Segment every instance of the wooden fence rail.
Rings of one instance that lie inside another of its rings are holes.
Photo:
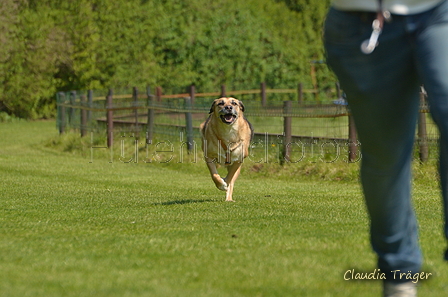
[[[139,110],[147,111],[146,134],[146,143],[152,143],[154,135],[155,117],[158,112],[165,111],[185,114],[186,143],[189,151],[193,149],[193,126],[192,113],[207,113],[208,109],[195,107],[195,97],[211,97],[226,96],[227,92],[225,86],[221,86],[221,92],[195,93],[195,87],[191,85],[189,93],[169,95],[163,95],[161,87],[157,87],[155,94],[152,94],[150,88],[146,87],[146,94],[140,94],[137,88],[133,88],[132,95],[114,95],[113,90],[109,90],[105,102],[105,108],[99,108],[93,107],[92,102],[99,99],[94,97],[92,91],[87,91],[87,97],[81,94],[78,105],[75,91],[70,92],[68,98],[65,93],[58,93],[58,123],[60,135],[66,131],[67,119],[70,124],[75,114],[75,109],[80,109],[80,129],[82,138],[87,134],[88,124],[92,120],[92,111],[106,112],[107,147],[112,147],[114,143],[114,123],[120,122],[114,115],[115,111],[129,110],[132,120],[126,123],[132,125],[134,130],[138,135],[143,124],[139,122]],[[253,94],[257,91],[261,97],[261,104],[264,116],[283,117],[283,129],[284,143],[282,153],[282,160],[290,161],[290,145],[294,138],[308,138],[304,136],[292,136],[292,117],[336,117],[347,116],[348,139],[345,140],[348,145],[348,161],[353,162],[359,159],[358,145],[360,145],[357,139],[356,130],[353,119],[345,106],[336,113],[325,115],[309,115],[296,113],[295,108],[299,107],[303,109],[312,108],[308,105],[303,105],[303,94],[307,92],[312,93],[316,90],[304,90],[303,85],[299,84],[297,89],[266,89],[266,84],[260,83],[260,90],[231,91],[231,94]],[[419,117],[418,140],[419,157],[422,162],[428,161],[428,147],[426,125],[426,111],[422,110]],[[267,93],[291,93],[298,92],[298,105],[290,100],[283,102],[283,108],[275,112],[267,107]],[[159,103],[164,99],[175,99],[183,97],[184,103],[182,108],[166,107]],[[121,99],[132,99],[130,106],[113,105],[115,101]],[[422,105],[425,101],[425,96],[422,92],[421,99]],[[142,104],[141,98],[146,98],[146,102]],[[341,93],[337,87],[337,94]],[[337,138],[327,138],[335,140]]]

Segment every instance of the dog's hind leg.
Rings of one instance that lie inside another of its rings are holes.
[[[212,179],[218,189],[223,191],[227,191],[228,189],[228,185],[224,179],[220,176],[217,170],[215,162],[213,162],[213,159],[209,158],[206,159],[207,166],[210,172],[211,176]]]
[[[235,182],[238,177],[240,173],[242,163],[238,162],[234,162],[234,163],[230,165],[227,167],[228,171],[228,174],[224,180],[225,180],[228,185],[228,188],[226,194],[226,201],[234,201],[232,196],[233,194],[233,190]]]

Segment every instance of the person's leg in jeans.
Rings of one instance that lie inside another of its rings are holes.
[[[420,75],[427,91],[432,115],[439,128],[440,134],[440,162],[439,167],[443,200],[444,202],[445,221],[447,223],[448,213],[448,53],[448,1],[436,8],[423,26],[426,28],[417,34],[416,41],[417,63]],[[448,238],[448,224],[445,222],[445,236]],[[448,261],[448,250],[444,258]]]
[[[325,29],[325,42],[328,63],[337,75],[343,89],[346,93],[349,106],[353,114],[361,145],[362,158],[361,171],[361,179],[368,212],[371,220],[371,244],[378,257],[378,266],[390,281],[408,281],[395,276],[392,271],[398,270],[415,273],[420,271],[421,255],[418,240],[417,223],[411,203],[411,167],[412,153],[419,102],[419,84],[412,46],[404,26],[397,20],[385,25],[379,45],[371,55],[364,55],[360,49],[361,43],[370,36],[374,14],[341,12],[333,9],[328,14]]]

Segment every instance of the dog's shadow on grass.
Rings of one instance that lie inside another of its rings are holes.
[[[184,204],[201,203],[210,202],[214,202],[214,200],[210,199],[202,199],[198,200],[192,199],[188,199],[184,200],[177,200],[162,202],[152,204],[156,206],[165,205],[163,206],[170,205],[180,205]]]

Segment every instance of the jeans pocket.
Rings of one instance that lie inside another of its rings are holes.
[[[361,43],[369,37],[372,31],[372,23],[374,19],[374,14],[367,12],[352,12],[342,11],[331,8],[327,15],[324,26],[324,41],[326,45],[348,48],[352,48],[353,46],[360,47]]]

